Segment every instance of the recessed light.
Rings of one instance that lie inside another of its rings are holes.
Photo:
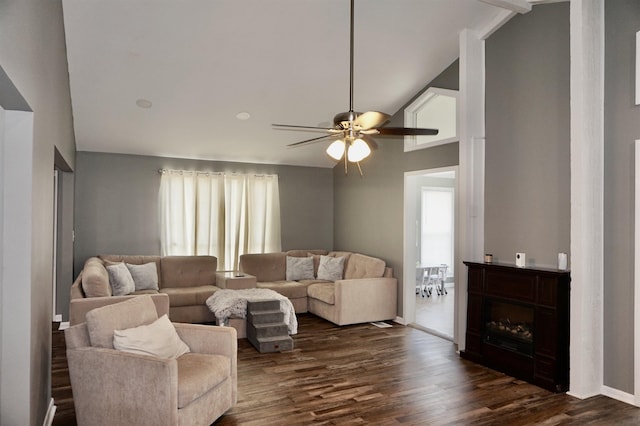
[[[250,113],[244,111],[236,114],[236,118],[240,120],[247,120],[251,117]]]
[[[147,109],[152,107],[152,102],[146,99],[140,99],[136,100],[136,105],[141,108]]]

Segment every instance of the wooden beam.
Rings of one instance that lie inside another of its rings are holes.
[[[478,0],[488,4],[515,12],[523,14],[531,11],[532,6],[530,2],[526,0]]]

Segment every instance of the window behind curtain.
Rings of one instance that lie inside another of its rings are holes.
[[[221,174],[180,171],[164,171],[161,178],[160,197],[161,246],[163,255],[210,255],[218,257],[219,269],[230,270],[237,269],[239,256],[245,253],[275,252],[281,250],[280,217],[278,179],[276,175],[225,175]]]
[[[422,265],[437,265],[444,264],[448,265],[447,276],[454,276],[454,192],[453,188],[432,187],[422,187],[421,216],[421,258],[420,260]]]

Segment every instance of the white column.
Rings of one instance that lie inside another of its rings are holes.
[[[572,0],[570,6],[571,68],[571,266],[572,284],[571,288],[570,349],[570,394],[580,398],[586,398],[600,393],[603,381],[603,246],[604,125],[604,2],[600,0]]]
[[[2,220],[2,267],[0,281],[2,296],[0,328],[0,424],[30,424],[31,407],[31,343],[32,333],[31,314],[32,228],[33,121],[33,113],[29,112],[6,110],[5,115],[0,172],[4,173],[2,179],[4,183],[2,190],[3,201]]]
[[[460,231],[461,261],[470,260],[482,260],[484,248],[484,159],[485,85],[485,61],[484,42],[478,33],[466,29],[460,33],[460,93],[458,101],[459,133],[459,172]],[[467,291],[466,266],[460,262],[457,266],[459,272],[456,290],[458,313],[455,324],[459,349],[463,350],[465,346]]]

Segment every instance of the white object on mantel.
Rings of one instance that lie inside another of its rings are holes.
[[[567,270],[568,264],[568,260],[567,255],[568,254],[560,252],[562,253],[558,253],[558,269],[561,270]]]
[[[516,253],[516,266],[519,267],[525,267],[526,265],[526,253]]]
[[[523,14],[531,11],[532,7],[531,3],[526,0],[480,0],[480,1],[494,6],[499,7],[519,13]]]

